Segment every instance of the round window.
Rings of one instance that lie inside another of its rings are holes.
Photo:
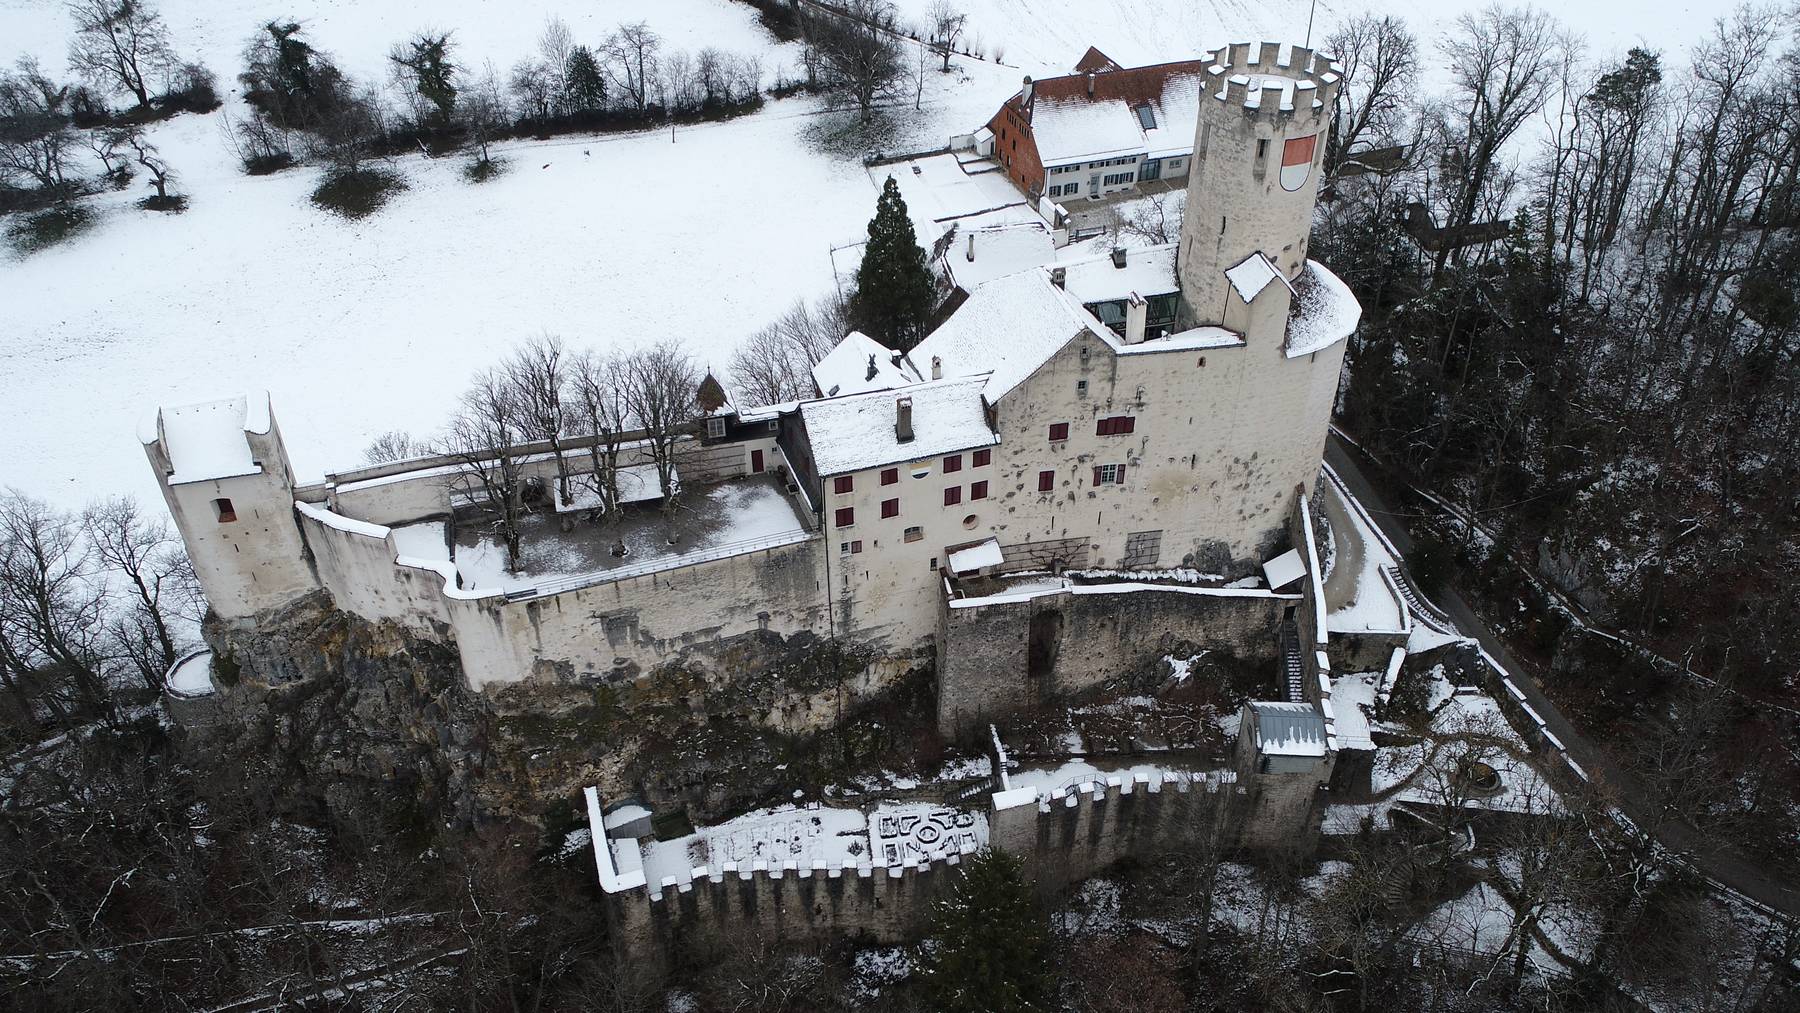
[[[966,529],[974,529],[979,523],[977,515],[971,514],[965,517],[962,522],[962,526]]]

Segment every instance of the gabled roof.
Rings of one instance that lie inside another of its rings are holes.
[[[1159,157],[1192,148],[1198,115],[1198,105],[1206,63],[1196,60],[1049,78],[1033,83],[1030,107],[1032,134],[1044,165],[1138,153]],[[1148,105],[1153,109],[1153,125],[1147,130],[1138,119],[1137,108]]]
[[[1293,287],[1269,258],[1257,250],[1235,265],[1223,272],[1239,295],[1246,304],[1251,303],[1271,282],[1279,281],[1293,294]]]
[[[989,379],[985,374],[916,384],[899,390],[879,391],[802,403],[800,409],[818,474],[825,477],[997,444],[998,436],[988,423],[982,389]],[[895,429],[898,399],[910,397],[913,440],[900,442]]]
[[[1083,74],[1090,72],[1110,72],[1124,69],[1120,65],[1095,47],[1090,46],[1080,59],[1076,63],[1073,68],[1076,73]]]
[[[859,331],[851,331],[812,368],[812,376],[822,396],[829,397],[890,389],[918,382],[920,378],[903,357]]]
[[[941,325],[908,353],[912,361],[924,372],[934,356],[941,359],[945,376],[965,376],[980,372],[989,373],[985,394],[992,404],[1021,383],[1084,329],[1097,332],[1107,330],[1064,291],[1053,286],[1041,267],[1005,277],[983,284]]]
[[[1309,757],[1324,757],[1328,751],[1326,721],[1312,704],[1292,702],[1250,702],[1249,706],[1254,715],[1257,749],[1264,754]]]

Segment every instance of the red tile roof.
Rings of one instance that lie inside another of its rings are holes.
[[[1122,100],[1132,105],[1160,101],[1170,77],[1201,76],[1210,64],[1208,60],[1189,60],[1092,74],[1093,93],[1091,99],[1095,101]],[[1086,73],[1038,80],[1033,83],[1034,100],[1058,101],[1089,98],[1089,77]]]
[[[1075,64],[1074,69],[1077,73],[1084,74],[1090,72],[1109,72],[1123,69],[1118,63],[1091,45],[1084,55]]]

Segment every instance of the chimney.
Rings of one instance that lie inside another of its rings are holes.
[[[1127,250],[1122,247],[1115,247],[1111,252],[1112,263],[1115,268],[1121,269],[1127,266]]]
[[[908,397],[898,397],[896,404],[896,411],[895,432],[897,440],[902,443],[912,442],[914,435],[912,425],[912,399]]]
[[[1087,91],[1088,97],[1092,98],[1095,94],[1096,82],[1096,73],[1090,70],[1087,74]]]
[[[933,380],[938,380],[942,379],[942,362],[939,356],[933,355],[931,361],[931,375]]]
[[[975,232],[969,231],[968,238],[966,256],[966,261],[973,262],[975,259]]]
[[[1050,277],[1051,283],[1057,288],[1062,289],[1066,287],[1066,267],[1056,267],[1051,270]]]
[[[878,369],[876,363],[876,355],[870,354],[868,358],[867,370],[865,379],[872,381],[878,376]]]
[[[1022,87],[1019,96],[1022,102],[1028,106],[1031,104],[1034,94],[1034,86],[1032,76],[1026,75],[1023,79]]]
[[[1125,341],[1129,346],[1141,343],[1146,339],[1147,303],[1137,292],[1131,292],[1127,302],[1125,328]]]

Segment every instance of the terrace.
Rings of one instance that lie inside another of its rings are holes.
[[[801,542],[812,537],[808,515],[772,476],[762,473],[684,492],[672,516],[665,518],[659,497],[626,504],[618,521],[587,521],[581,512],[558,513],[546,506],[528,513],[520,523],[523,550],[519,567],[512,571],[492,513],[483,505],[460,506],[448,519],[438,518],[393,528],[394,539],[402,557],[454,562],[463,591],[500,590],[510,599],[528,598]]]

